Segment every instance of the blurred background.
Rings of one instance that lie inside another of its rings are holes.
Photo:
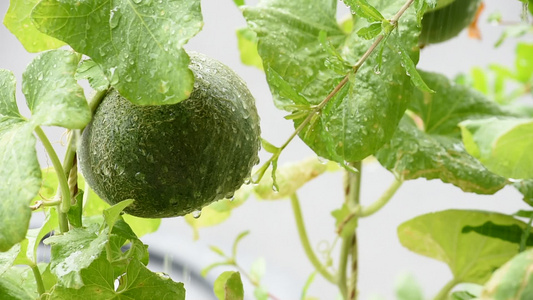
[[[175,280],[183,281],[187,290],[187,299],[215,299],[211,290],[213,280],[222,272],[232,268],[219,267],[212,270],[205,279],[199,276],[200,269],[221,259],[208,248],[210,244],[229,252],[236,235],[248,229],[251,233],[240,242],[238,257],[239,263],[247,272],[258,259],[265,262],[264,286],[279,299],[299,299],[302,288],[314,269],[308,261],[300,244],[290,202],[286,200],[272,201],[258,201],[252,198],[233,212],[230,219],[219,226],[200,230],[200,240],[193,241],[193,231],[182,218],[164,219],[159,231],[142,238],[154,256],[151,263],[152,270],[167,270]],[[436,181],[419,180],[405,182],[389,204],[371,218],[362,219],[358,228],[359,250],[359,281],[360,299],[370,299],[377,295],[387,299],[394,299],[394,286],[398,277],[407,273],[412,274],[423,288],[426,298],[431,298],[451,277],[451,273],[445,264],[410,252],[401,246],[396,235],[396,227],[403,222],[421,214],[450,208],[479,209],[511,213],[526,207],[517,191],[509,187],[490,197],[464,193],[457,187]],[[235,30],[246,25],[240,12],[231,0],[202,0],[202,7],[205,25],[202,31],[187,44],[186,48],[200,52],[217,59],[234,69],[247,83],[256,100],[262,127],[262,136],[275,145],[281,145],[293,131],[293,123],[282,118],[286,113],[275,109],[263,72],[255,68],[245,66],[240,62]],[[485,7],[478,24],[482,36],[481,40],[469,39],[465,31],[457,38],[444,43],[429,46],[422,50],[419,69],[440,72],[452,78],[461,73],[465,73],[475,66],[485,67],[494,62],[506,66],[513,66],[516,40],[510,38],[497,48],[493,47],[503,31],[502,27],[489,24],[488,15],[496,11],[501,12],[503,20],[519,21],[522,6],[519,1],[485,0]],[[335,235],[335,221],[329,212],[340,207],[343,201],[342,172],[325,174],[304,186],[299,193],[305,221],[312,245],[319,251],[332,243]],[[19,42],[4,26],[0,24],[0,68],[12,70],[17,75],[19,108],[24,115],[28,115],[20,88],[22,72],[35,55],[26,52]],[[363,165],[362,200],[363,204],[375,201],[392,181],[393,176],[376,162]],[[296,138],[281,155],[280,164],[305,158],[315,154],[304,144]],[[317,275],[307,295],[327,300],[337,298],[337,288]],[[62,155],[60,140],[64,130],[57,128],[46,128],[51,140],[56,142],[58,154]],[[254,299],[252,286],[244,279],[246,299]],[[49,166],[42,145],[37,145],[43,167]],[[1,0],[0,5],[0,17],[4,15],[9,5],[8,0]],[[343,3],[339,1],[339,19],[349,13]],[[31,221],[37,227],[41,215]],[[268,158],[267,153],[261,153],[262,160]],[[257,1],[247,1],[248,5],[255,5]]]

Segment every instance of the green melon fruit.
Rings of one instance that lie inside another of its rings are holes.
[[[419,39],[419,43],[423,45],[443,42],[456,36],[474,20],[477,11],[482,0],[455,0],[454,2],[450,3],[441,8],[425,13],[422,20],[422,30]]]
[[[189,53],[191,59],[190,68],[195,76],[194,89],[188,100],[173,105],[149,106],[134,105],[113,90],[109,91],[97,109],[93,118],[82,134],[79,158],[82,173],[93,190],[104,200],[112,205],[126,199],[135,199],[134,203],[125,210],[129,214],[141,217],[154,218],[181,216],[195,211],[212,202],[232,195],[250,175],[253,165],[258,164],[258,152],[260,148],[260,127],[254,99],[244,83],[231,69],[219,62],[197,53]]]

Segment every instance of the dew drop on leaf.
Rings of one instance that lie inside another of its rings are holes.
[[[197,219],[200,218],[201,214],[201,210],[197,210],[193,212],[192,213],[193,218]]]
[[[116,10],[112,10],[111,12],[109,24],[111,29],[113,29],[117,27],[119,23],[121,16],[120,14],[115,14]]]
[[[276,192],[275,193],[279,192],[279,189],[277,185],[275,184],[273,184],[272,187],[272,191]]]

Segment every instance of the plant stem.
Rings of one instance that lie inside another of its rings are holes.
[[[455,279],[450,280],[439,292],[435,297],[434,300],[446,300],[448,295],[453,288],[458,284],[460,283],[460,281],[454,278]]]
[[[349,171],[345,173],[346,178],[345,187],[345,203],[353,213],[360,205],[361,178],[362,176],[362,164],[360,160],[359,162],[351,163],[349,164],[358,171],[354,173]],[[345,242],[347,245],[350,257],[350,271],[351,275],[348,284],[347,282],[348,290],[346,299],[357,299],[358,264],[357,234],[356,228],[352,235],[344,238]]]
[[[315,268],[324,278],[332,283],[337,283],[336,279],[319,260],[313,250],[310,244],[303,219],[298,197],[295,192],[291,197],[291,202],[298,231],[301,243],[307,256],[309,260]]]
[[[68,185],[68,181],[63,167],[54,149],[49,140],[44,132],[41,127],[37,126],[34,130],[41,141],[47,152],[51,160],[58,178],[60,189],[59,191],[61,199],[61,203],[58,210],[59,218],[60,231],[63,233],[68,232],[68,219],[66,215],[70,208],[71,203],[70,194],[70,190]]]
[[[347,274],[346,276],[348,258],[351,246],[351,241],[347,238],[343,238],[341,248],[340,254],[339,265],[337,275],[337,284],[341,293],[344,299],[348,299]]]
[[[389,187],[381,196],[380,198],[368,206],[366,207],[362,207],[360,211],[358,212],[357,217],[367,217],[375,213],[385,206],[394,195],[401,186],[403,181],[396,179],[395,178],[393,182]]]
[[[387,34],[381,34],[375,39],[373,43],[360,58],[352,68],[352,71],[345,75],[345,76],[335,87],[307,116],[279,149],[279,150],[270,157],[263,165],[270,165],[271,162],[278,158],[281,153],[287,146],[311,121],[314,115],[319,114],[326,105],[344,86],[349,80],[350,76],[356,74],[360,68],[377,47],[397,26],[399,19],[407,9],[416,0],[408,0],[389,22],[393,26]],[[264,169],[259,167],[258,171]],[[258,175],[257,171],[254,175]]]
[[[39,267],[35,264],[30,265],[30,266],[32,270],[36,281],[38,294],[41,295],[46,292],[45,291],[44,285],[40,271],[38,268]]]

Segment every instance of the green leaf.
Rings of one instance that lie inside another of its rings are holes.
[[[385,19],[377,9],[372,6],[365,0],[343,0],[350,7],[353,12],[362,17],[368,20],[368,22],[379,22],[386,21]]]
[[[328,44],[341,54],[342,61],[346,61],[353,65],[373,43],[360,37],[354,32],[347,36],[337,24],[336,15],[336,1],[302,0],[294,1],[270,0],[260,2],[257,7],[246,7],[243,12],[250,28],[256,32],[259,43],[258,48],[276,106],[292,112],[290,108],[294,104],[311,106],[319,104],[343,79],[349,71],[341,75],[334,68],[326,67],[332,56],[329,47],[321,41],[321,36],[326,36]],[[393,55],[389,49],[385,49],[385,56],[389,58],[383,65],[383,70],[379,76],[373,71],[379,57],[373,53],[357,73],[328,103],[320,115],[313,116],[314,121],[303,128],[299,135],[319,156],[342,163],[346,161],[358,161],[374,153],[391,137],[405,109],[413,91],[408,78],[400,64],[400,58]],[[398,41],[406,49],[416,49],[418,28],[414,9],[408,9],[400,22]],[[400,2],[391,0],[382,2],[377,9],[387,17],[391,17],[402,7]],[[295,127],[299,126],[305,118],[295,118]],[[418,52],[408,53],[417,62]]]
[[[513,185],[519,192],[523,194],[523,200],[531,206],[533,206],[533,180],[519,180],[521,181],[514,182]]]
[[[306,300],[308,296],[307,297],[308,290],[314,280],[317,273],[316,271],[312,273],[311,273],[307,279],[302,290],[301,297],[300,295],[300,300]]]
[[[91,113],[84,95],[82,87],[78,85],[74,77],[80,57],[79,55],[69,51],[61,50],[53,50],[42,53],[32,61],[23,74],[23,78],[22,91],[26,97],[26,101],[32,113],[32,121],[37,125],[46,125],[59,126],[71,129],[82,129],[87,125],[91,118]]]
[[[234,263],[232,262],[226,261],[228,262],[219,262],[211,264],[204,268],[201,272],[202,277],[204,277],[205,278],[210,271],[215,268],[221,266],[234,266]]]
[[[110,229],[112,229],[115,223],[119,219],[120,215],[127,206],[131,205],[134,201],[133,199],[127,199],[129,200],[124,200],[108,208],[103,211],[104,219],[107,225]]]
[[[435,91],[428,87],[424,80],[419,73],[416,68],[416,66],[406,50],[400,45],[395,45],[397,53],[399,54],[401,59],[402,65],[405,69],[407,75],[411,78],[411,82],[419,89],[424,92],[435,93]]]
[[[424,298],[422,290],[420,286],[412,274],[405,274],[397,278],[395,285],[396,300],[423,300]]]
[[[124,220],[131,228],[137,237],[141,237],[147,234],[155,232],[158,230],[161,223],[161,219],[154,219],[142,218],[126,214],[123,216]]]
[[[214,282],[214,292],[216,297],[220,300],[242,300],[244,297],[244,292],[241,279],[239,272],[227,271],[221,274]]]
[[[533,57],[531,54],[533,51],[533,43],[528,43],[522,42],[517,45],[516,52],[515,66],[516,68],[516,78],[521,82],[526,84],[531,82],[533,75]]]
[[[332,162],[323,163],[315,157],[311,157],[300,161],[286,164],[277,169],[276,174],[276,181],[279,188],[276,193],[273,189],[273,177],[268,175],[272,173],[272,168],[267,169],[267,173],[254,188],[254,192],[258,199],[269,200],[274,200],[288,198],[295,192],[305,184],[315,178],[328,171],[336,171],[340,169],[336,163]]]
[[[233,1],[235,4],[236,5],[239,7],[245,5],[245,1],[243,0],[233,0]]]
[[[31,16],[34,23],[39,30],[67,43],[76,51],[90,57],[103,69],[106,76],[113,86],[125,97],[134,103],[147,105],[172,104],[188,98],[193,88],[194,76],[188,68],[189,58],[182,47],[188,40],[199,32],[203,25],[199,0],[156,1],[138,1],[118,0],[114,1],[102,0],[77,2],[54,0],[41,0],[33,10]]]
[[[0,252],[0,276],[6,272],[13,264],[18,255],[21,250],[21,248],[20,244],[15,244],[12,248],[5,252]]]
[[[424,81],[436,91],[435,95],[421,92],[417,92],[410,105],[409,109],[418,115],[423,122],[423,128],[426,133],[460,137],[461,132],[458,124],[462,121],[470,119],[480,119],[495,116],[512,116],[498,105],[480,93],[468,87],[455,84],[445,76],[437,73],[418,71]]]
[[[0,276],[0,294],[3,300],[33,300],[38,298],[37,289],[32,269],[26,266],[22,267],[14,267],[10,268],[7,272]]]
[[[483,284],[488,280],[494,270],[498,268],[511,258],[518,253],[518,244],[464,229],[483,225],[488,222],[502,226],[512,226],[516,225],[522,228],[526,228],[526,224],[510,216],[496,213],[477,211],[447,210],[439,212],[422,215],[401,224],[398,229],[398,235],[402,245],[419,254],[445,262],[451,270],[456,281]]]
[[[250,280],[255,283],[260,284],[260,283],[266,272],[266,262],[264,258],[260,257],[253,262],[250,271]]]
[[[43,238],[58,227],[58,215],[55,208],[51,208],[47,210],[47,214],[45,219],[40,228],[36,228],[28,230],[25,240],[21,244],[21,250],[14,264],[33,264],[37,263],[37,250],[40,243]]]
[[[79,190],[79,191],[75,198],[75,203],[71,205],[67,215],[68,217],[69,223],[74,227],[83,227],[82,220],[83,196],[84,192],[83,190]]]
[[[367,40],[373,39],[379,35],[381,33],[382,29],[382,24],[379,22],[375,22],[377,23],[372,23],[366,27],[360,28],[357,32],[358,36],[359,36]]]
[[[62,235],[52,236],[44,241],[45,244],[51,245],[51,257],[50,264],[51,272],[56,275],[61,285],[67,287],[80,288],[83,284],[80,274],[81,270],[87,268],[102,252],[109,237],[106,231],[99,233],[97,224],[86,229],[80,228],[74,228]]]
[[[228,219],[231,215],[231,211],[244,203],[249,197],[252,191],[252,185],[242,185],[240,189],[235,192],[232,199],[222,199],[202,208],[202,212],[200,217],[194,218],[193,214],[189,214],[184,217],[185,221],[194,229],[194,237],[196,240],[199,236],[198,230],[201,228],[209,227],[217,225]]]
[[[488,100],[481,94],[467,87],[453,84],[444,76],[420,71],[423,80],[437,92],[434,94],[418,91],[410,104],[411,118],[405,116],[392,139],[376,155],[381,164],[405,180],[414,179],[421,177],[429,179],[440,179],[444,182],[453,184],[465,191],[483,194],[493,194],[507,184],[505,179],[489,171],[476,159],[467,153],[460,138],[460,129],[457,125],[463,120],[497,116],[510,115],[496,104]]]
[[[84,60],[80,62],[75,75],[76,80],[87,79],[90,85],[94,90],[101,91],[108,89],[110,84],[101,68],[97,63],[90,59]]]
[[[37,30],[30,18],[31,11],[35,5],[40,0],[10,0],[10,5],[3,22],[6,27],[16,36],[28,52],[39,52],[60,47],[64,45],[64,43]]]
[[[266,151],[270,153],[276,153],[280,152],[280,149],[272,144],[266,140],[262,138],[261,141],[262,148]]]
[[[531,150],[533,147],[533,120],[529,119],[509,119],[487,118],[489,119],[471,120],[464,121],[459,124],[461,128],[466,149],[470,154],[480,160],[483,165],[489,170],[494,173],[507,178],[520,179],[526,179],[533,178],[533,153]]]
[[[150,271],[141,263],[137,260],[131,260],[126,269],[120,272],[115,271],[110,262],[105,259],[105,256],[101,256],[93,261],[89,267],[81,271],[81,277],[83,280],[84,284],[80,289],[69,288],[58,286],[51,292],[50,300],[61,299],[85,299],[89,300],[110,299],[168,299],[185,300],[185,290],[182,283],[177,283],[168,278]],[[119,283],[116,290],[114,284],[117,279]]]
[[[452,300],[468,300],[475,299],[479,298],[466,291],[460,291],[458,292],[453,292],[451,296],[452,298]]]
[[[247,28],[241,28],[236,31],[238,46],[241,62],[246,65],[257,67],[258,69],[263,70],[262,60],[258,53],[257,46],[257,37],[254,31]]]
[[[480,299],[484,299],[501,300],[508,299],[525,300],[533,298],[533,278],[532,274],[533,270],[533,249],[531,250],[525,251],[517,255],[499,269],[495,271],[491,278],[485,285],[481,295]]]
[[[331,214],[336,220],[335,226],[338,228],[342,225],[342,230],[338,233],[343,237],[347,237],[353,234],[357,226],[357,218],[352,216],[352,211],[348,208],[347,204],[343,204],[343,206],[339,209],[332,211]]]
[[[232,258],[234,258],[235,259],[237,255],[237,247],[240,241],[250,233],[251,232],[247,230],[240,233],[236,238],[233,243],[232,250]]]
[[[28,228],[31,214],[30,203],[38,192],[41,184],[41,173],[35,149],[35,139],[32,133],[34,127],[25,121],[18,111],[15,96],[16,79],[10,71],[0,69],[0,166],[0,179],[1,183],[0,190],[0,242],[0,252],[6,251],[24,239]]]

